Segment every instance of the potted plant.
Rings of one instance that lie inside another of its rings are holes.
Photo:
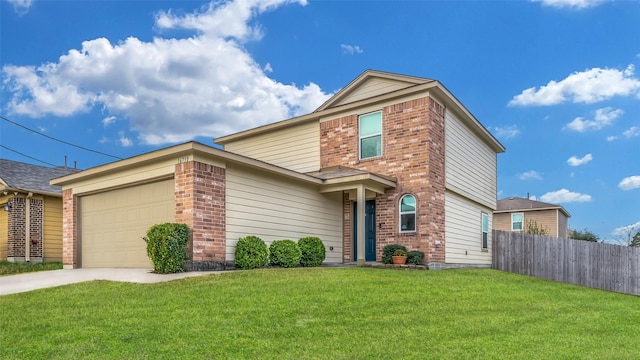
[[[401,249],[396,249],[398,250],[395,250],[392,256],[393,264],[406,264],[407,258],[407,253],[406,251]]]

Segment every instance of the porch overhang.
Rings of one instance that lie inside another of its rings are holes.
[[[306,174],[322,180],[322,184],[319,191],[322,193],[337,192],[349,192],[349,198],[356,200],[357,205],[356,209],[357,213],[356,236],[357,248],[360,249],[357,253],[357,264],[361,266],[365,264],[365,230],[365,203],[367,199],[372,198],[379,194],[383,194],[388,189],[392,189],[396,187],[397,183],[395,178],[384,176],[361,170],[353,169],[339,166],[320,170],[322,171]]]

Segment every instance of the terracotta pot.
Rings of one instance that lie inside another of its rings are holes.
[[[392,256],[393,264],[406,264],[407,256]]]

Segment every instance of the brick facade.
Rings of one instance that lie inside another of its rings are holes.
[[[226,169],[198,162],[193,161],[175,165],[175,222],[187,224],[191,230],[191,237],[189,245],[190,259],[187,267],[191,270],[223,269],[232,264],[226,264],[226,245],[225,184],[225,170]]]
[[[396,243],[404,245],[410,250],[419,250],[425,252],[425,263],[445,263],[444,210],[445,187],[444,178],[444,108],[428,96],[388,106],[382,109],[382,156],[370,159],[359,160],[358,127],[358,114],[351,115],[320,123],[321,168],[341,165],[397,178],[397,188],[376,197],[376,232],[377,260],[381,260],[382,249],[385,245]],[[416,197],[416,233],[400,233],[398,228],[399,204],[400,196],[410,194]],[[344,261],[355,260],[350,252],[352,242],[351,225],[352,201],[345,201],[344,210],[345,225],[344,234]],[[435,244],[436,240],[440,241],[440,245]]]
[[[63,265],[65,269],[75,268],[78,266],[77,257],[78,244],[77,237],[77,205],[76,198],[73,193],[72,189],[67,189],[62,191],[63,213],[62,235],[63,239],[63,252],[62,256],[63,260]]]
[[[29,248],[29,260],[32,262],[42,262],[43,258],[43,219],[44,203],[42,199],[37,199],[17,196],[10,199],[12,206],[8,214],[7,253],[7,259],[18,261],[26,261],[27,245]],[[27,233],[27,208],[28,210],[29,228]]]

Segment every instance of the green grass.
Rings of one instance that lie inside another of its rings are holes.
[[[164,359],[187,358],[210,359],[609,359],[632,359],[638,357],[637,329],[640,323],[640,297],[607,292],[491,270],[406,271],[365,268],[296,268],[240,271],[154,284],[137,284],[97,281],[0,297],[0,358],[7,359]]]
[[[51,270],[62,269],[63,267],[61,262],[35,263],[20,263],[5,261],[0,261],[0,276],[7,275],[11,275],[30,272]]]

